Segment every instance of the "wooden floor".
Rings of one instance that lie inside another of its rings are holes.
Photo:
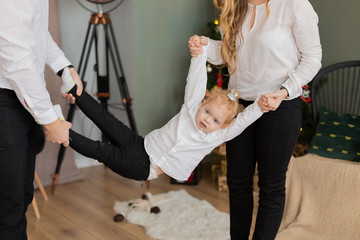
[[[195,186],[186,185],[170,184],[169,176],[163,175],[156,179],[151,181],[150,190],[147,189],[144,183],[126,179],[101,166],[80,169],[85,176],[84,180],[61,185],[57,186],[54,196],[50,194],[50,188],[45,188],[49,198],[46,202],[39,191],[35,190],[35,194],[41,215],[41,219],[36,219],[31,205],[27,213],[28,223],[28,236],[29,240],[41,240],[46,239],[53,240],[111,240],[115,239],[120,240],[150,240],[151,238],[147,236],[143,227],[132,224],[125,221],[116,223],[112,220],[116,213],[113,210],[114,201],[126,201],[132,199],[141,197],[142,194],[148,191],[154,194],[166,192],[170,190],[184,189],[193,196],[199,199],[204,199],[211,203],[217,209],[224,212],[229,212],[228,201],[228,193],[218,191],[215,182],[211,180],[211,171],[208,163],[204,163],[202,169],[202,177],[199,184]]]

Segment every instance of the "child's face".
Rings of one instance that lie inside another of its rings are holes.
[[[228,125],[225,123],[228,117],[228,113],[225,105],[220,104],[215,101],[212,101],[208,102],[204,102],[200,107],[195,117],[195,120],[197,128],[201,131],[205,133],[210,133],[219,129],[224,128]]]

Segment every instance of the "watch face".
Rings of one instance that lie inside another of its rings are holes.
[[[115,1],[113,0],[87,0],[90,2],[100,4],[104,4],[109,3]]]

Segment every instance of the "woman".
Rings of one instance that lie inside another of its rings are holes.
[[[238,90],[240,94],[240,102],[246,106],[252,103],[258,95],[264,94],[273,100],[268,106],[272,111],[263,115],[240,135],[227,143],[227,151],[228,167],[227,176],[229,189],[230,207],[230,231],[232,240],[249,238],[253,209],[253,178],[256,163],[258,163],[259,186],[260,190],[258,211],[254,230],[253,239],[275,239],[282,218],[285,201],[285,188],[286,172],[301,126],[301,111],[299,97],[302,92],[302,86],[311,81],[321,67],[321,47],[318,28],[318,17],[308,0],[214,0],[215,6],[221,10],[220,21],[222,41],[215,41],[204,37],[192,36],[189,41],[190,54],[194,57],[201,53],[201,45],[208,45],[208,61],[214,64],[227,66],[231,74],[229,88]]]

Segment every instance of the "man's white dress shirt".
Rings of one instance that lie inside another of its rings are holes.
[[[0,88],[12,89],[16,92],[17,96],[23,105],[32,115],[39,124],[47,124],[55,121],[58,117],[53,108],[48,91],[47,92],[44,76],[45,65],[50,66],[53,71],[57,72],[66,66],[71,64],[53,40],[48,30],[49,6],[48,0],[0,0],[0,7],[1,11],[0,18]]]

